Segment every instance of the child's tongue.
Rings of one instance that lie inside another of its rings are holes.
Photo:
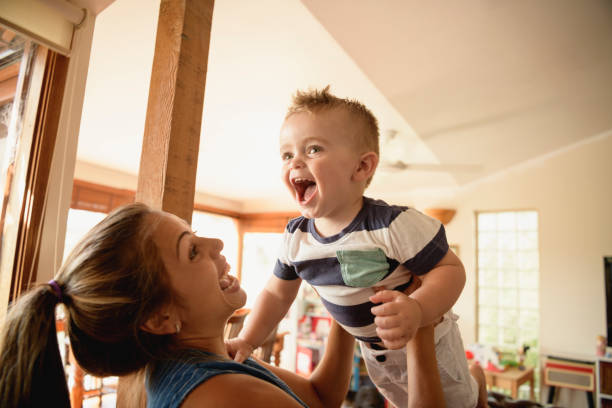
[[[308,185],[305,189],[303,195],[303,201],[308,201],[314,194],[316,190],[316,184],[313,183],[313,184]]]

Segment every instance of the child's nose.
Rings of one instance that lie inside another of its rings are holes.
[[[304,162],[301,156],[299,155],[295,155],[297,156],[293,157],[290,163],[290,168],[292,169],[296,169],[300,168],[304,166]]]

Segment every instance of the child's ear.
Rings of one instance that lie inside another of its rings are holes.
[[[180,328],[180,320],[172,311],[170,307],[166,307],[157,311],[150,316],[140,327],[143,331],[158,335],[173,334],[177,333],[177,323]]]
[[[374,152],[368,152],[361,155],[358,167],[355,170],[353,174],[353,181],[365,181],[369,179],[374,173],[378,164],[379,159],[377,154]]]

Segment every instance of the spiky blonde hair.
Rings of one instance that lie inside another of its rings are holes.
[[[292,103],[288,108],[285,120],[293,114],[303,112],[315,113],[335,109],[343,109],[356,119],[362,122],[364,131],[359,133],[357,141],[359,146],[367,150],[375,153],[379,156],[379,134],[378,121],[371,111],[362,103],[354,99],[340,98],[334,95],[330,91],[330,86],[328,85],[322,89],[310,89],[306,91],[302,91],[298,90],[293,97]],[[366,186],[370,184],[372,177],[367,180]]]

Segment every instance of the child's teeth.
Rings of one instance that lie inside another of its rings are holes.
[[[221,289],[223,290],[230,286],[231,282],[230,278],[226,276],[223,276],[219,281]]]

